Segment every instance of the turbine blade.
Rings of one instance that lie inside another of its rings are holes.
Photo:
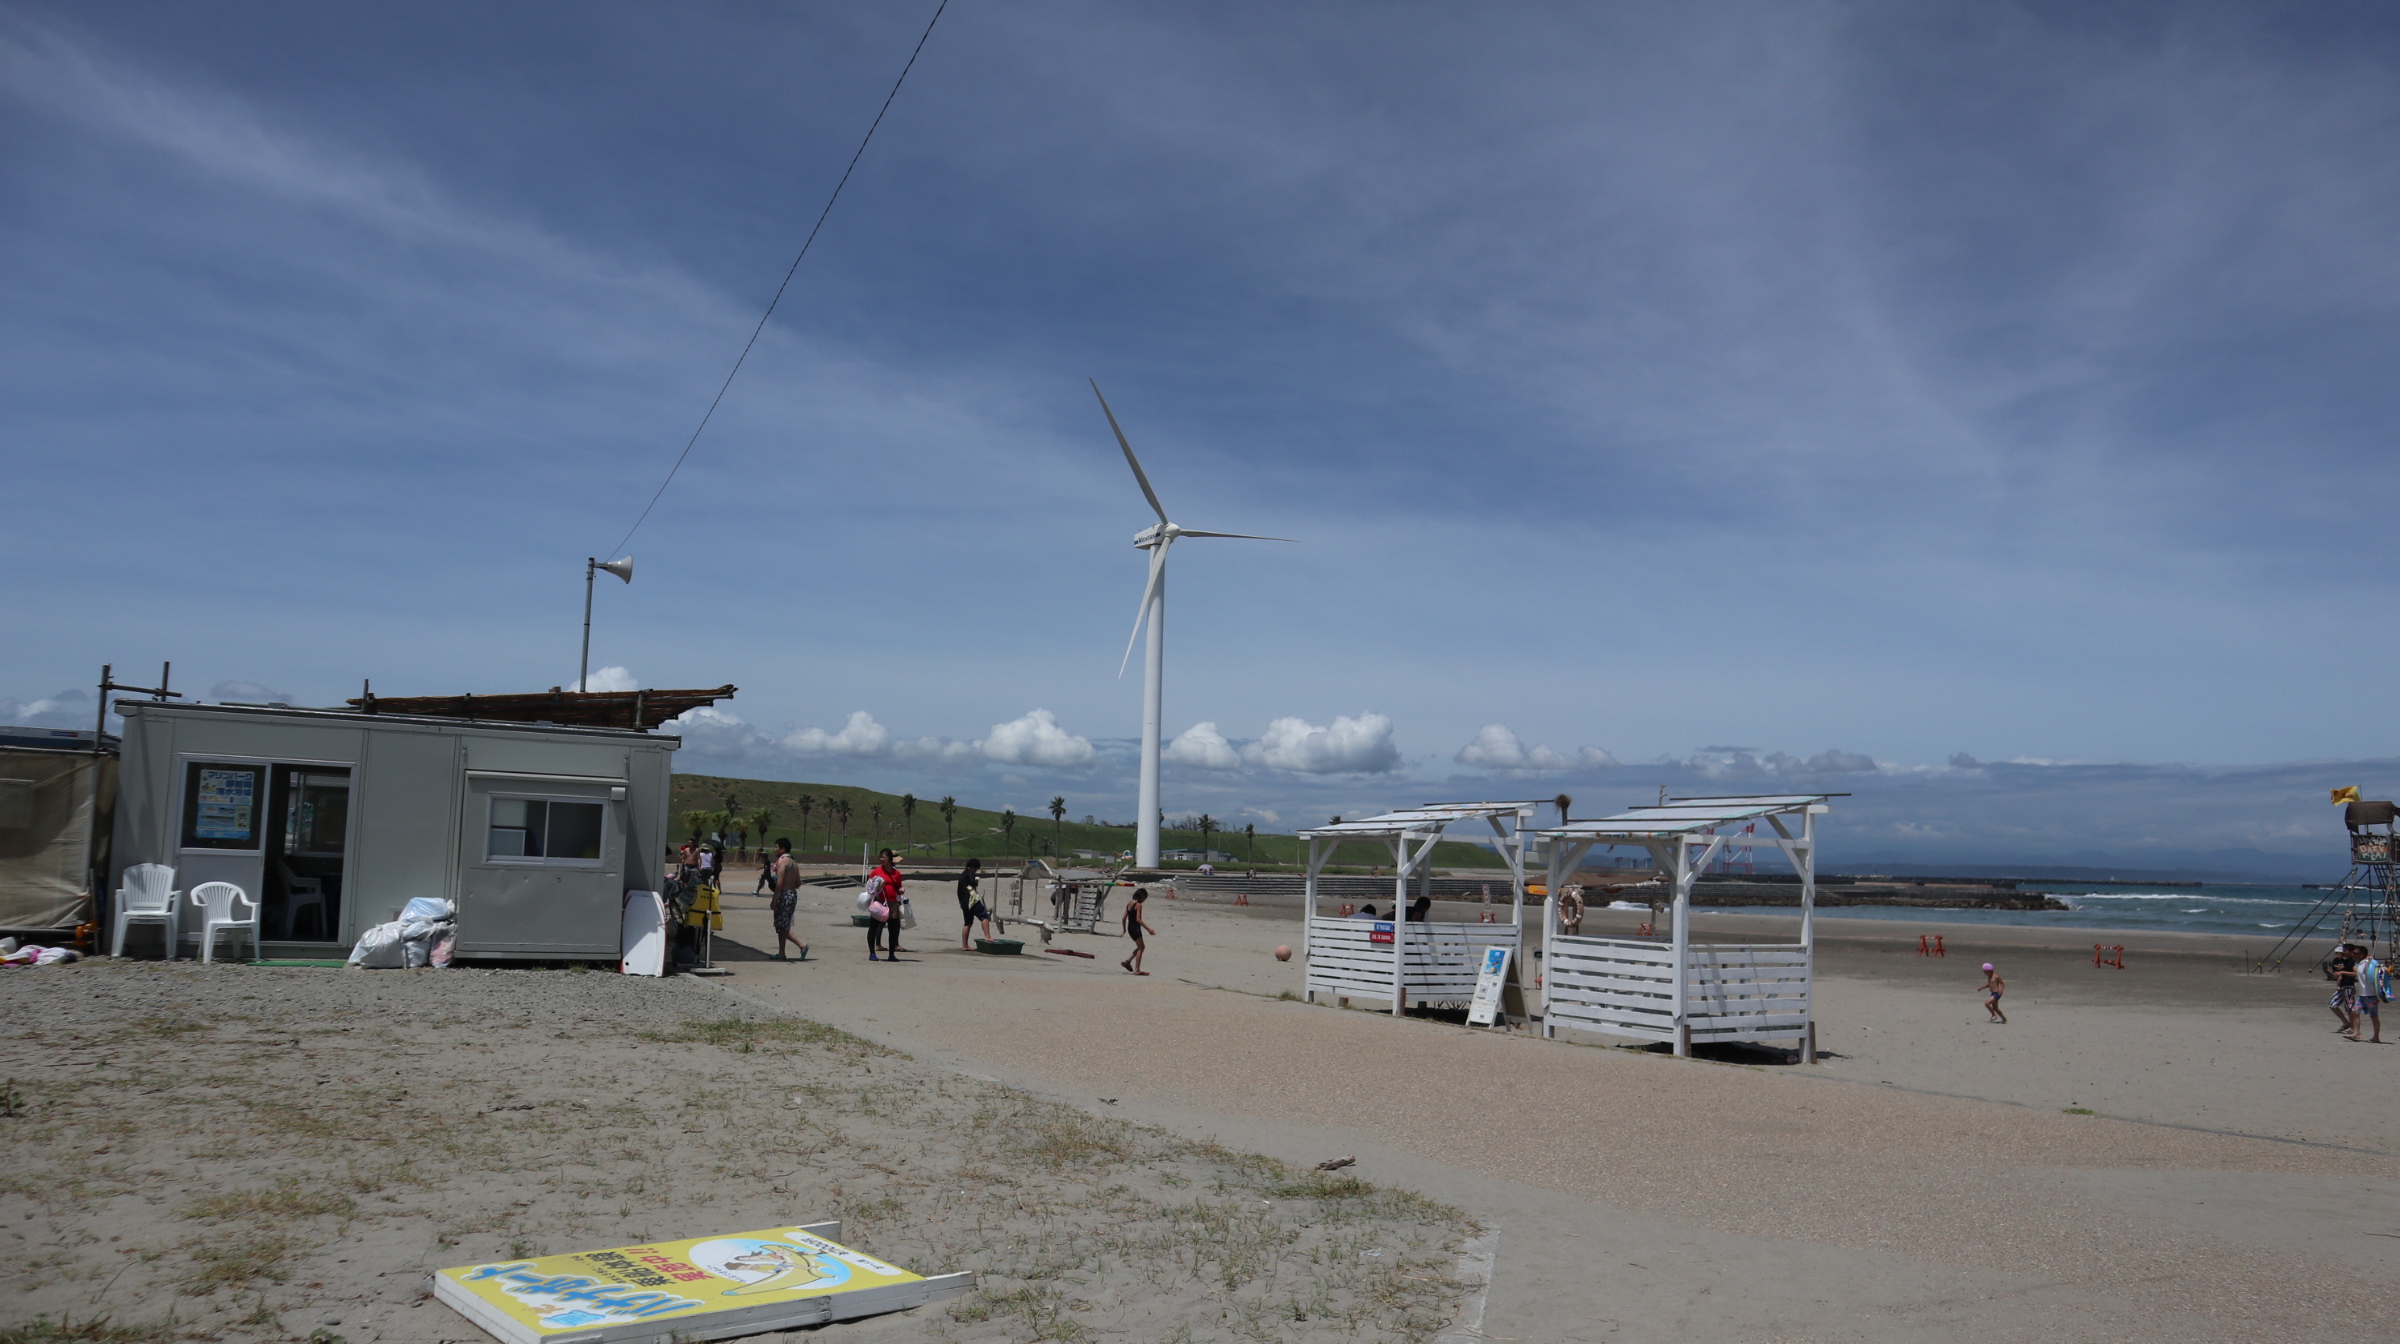
[[[1299,544],[1297,539],[1263,536],[1252,534],[1239,534],[1181,529],[1179,535],[1185,537],[1208,537],[1267,540]]]
[[[1161,523],[1168,523],[1170,520],[1121,428],[1093,379],[1091,383],[1118,442],[1142,490]]]
[[[1121,661],[1119,676],[1121,680],[1129,661],[1132,650],[1140,636],[1150,605],[1159,585],[1166,553],[1173,539],[1168,538],[1152,550],[1149,575],[1125,653]]]

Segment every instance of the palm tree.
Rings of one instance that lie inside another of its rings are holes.
[[[806,852],[809,847],[808,842],[809,818],[817,802],[811,795],[803,793],[798,796],[796,803],[801,819],[801,849]]]
[[[1005,809],[1001,815],[1001,823],[1004,839],[1003,859],[1008,858],[1013,828],[1018,819],[1017,814],[1011,809]]]
[[[905,793],[901,799],[901,808],[904,820],[903,841],[903,853],[913,840],[913,813],[920,801],[911,793]]]
[[[840,821],[842,852],[846,853],[847,843],[847,832],[853,809],[853,800],[847,797],[834,799],[830,805],[834,816]]]
[[[1203,813],[1196,820],[1196,828],[1200,835],[1201,861],[1205,863],[1209,862],[1209,835],[1218,825],[1217,821],[1208,814]]]
[[[1245,833],[1247,844],[1247,864],[1255,866],[1255,823],[1245,824]]]
[[[711,814],[705,810],[695,809],[686,811],[683,815],[691,841],[695,843],[699,841],[711,818]]]
[[[953,836],[955,815],[958,809],[955,797],[946,795],[940,800],[939,808],[945,822],[945,846],[946,854],[954,854]]]
[[[884,809],[880,801],[870,805],[870,832],[871,840],[878,842],[883,838],[881,819]]]
[[[750,814],[748,821],[757,840],[757,848],[763,852],[769,844],[769,833],[772,827],[774,815],[772,809],[762,805]]]
[[[1054,822],[1052,853],[1054,857],[1060,850],[1059,827],[1066,811],[1066,801],[1063,796],[1054,796],[1050,801],[1049,810]]]

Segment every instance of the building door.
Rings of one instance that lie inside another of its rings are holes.
[[[463,954],[615,960],[618,955],[622,924],[624,784],[579,777],[470,774],[463,817],[458,950]]]

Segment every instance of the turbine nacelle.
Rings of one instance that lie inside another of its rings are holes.
[[[1153,524],[1136,534],[1133,543],[1137,549],[1147,549],[1164,544],[1183,534],[1183,530],[1170,523]]]

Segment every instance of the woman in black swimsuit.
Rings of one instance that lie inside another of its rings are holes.
[[[961,950],[971,950],[971,930],[977,919],[984,920],[986,940],[992,937],[990,914],[978,895],[980,860],[976,858],[969,858],[956,881],[956,896],[962,916]]]
[[[1145,888],[1136,888],[1124,914],[1124,928],[1127,937],[1132,940],[1133,952],[1121,965],[1129,972],[1139,975],[1149,975],[1146,970],[1141,969],[1141,962],[1146,949],[1145,934],[1156,932],[1143,918],[1143,909],[1149,894]]]

